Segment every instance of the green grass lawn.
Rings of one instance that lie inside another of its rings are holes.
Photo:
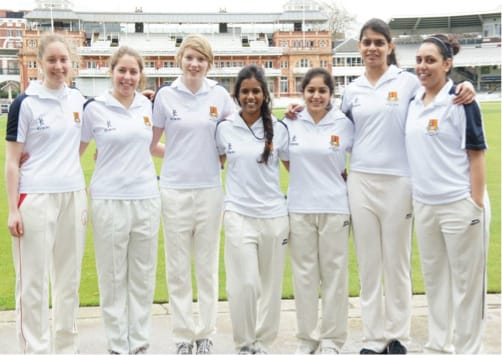
[[[500,204],[500,180],[501,176],[500,165],[501,160],[500,151],[501,128],[500,124],[501,116],[500,102],[482,104],[489,149],[487,153],[487,167],[488,187],[491,201],[492,211],[491,236],[488,260],[488,292],[501,292],[501,269]],[[11,240],[7,228],[7,204],[5,188],[3,186],[0,190],[0,223],[2,224],[0,236],[0,304],[0,310],[14,309],[14,292],[15,280],[11,252]],[[80,300],[82,305],[97,305],[99,300],[92,236],[89,226],[84,258],[80,291]],[[157,279],[157,285],[155,295],[155,302],[166,302],[168,298],[165,275],[162,231],[159,236]],[[414,293],[424,293],[422,276],[420,270],[416,244],[414,239],[412,261],[413,265],[412,272]],[[359,289],[359,283],[357,271],[357,264],[352,243],[351,242],[349,263],[350,295],[358,295]],[[0,174],[4,180],[5,136],[6,116],[0,116]],[[81,162],[88,182],[94,166],[92,155],[94,151],[93,145],[90,145]],[[288,260],[284,277],[283,298],[293,298],[292,279],[290,265]],[[223,265],[223,248],[220,248],[220,299],[226,299],[225,288],[225,273]],[[281,174],[281,184],[285,192],[288,180],[287,173],[283,170]],[[275,110],[277,117],[282,117],[284,109]],[[160,168],[161,161],[156,159],[157,168]],[[222,233],[222,243],[224,237]]]

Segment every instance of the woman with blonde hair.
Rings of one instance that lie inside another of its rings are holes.
[[[198,35],[190,35],[184,38],[176,57],[183,74],[169,86],[162,86],[155,95],[153,114],[153,133],[152,148],[156,146],[164,132],[166,145],[160,179],[165,248],[167,281],[174,339],[178,354],[192,353],[195,341],[197,354],[211,353],[212,339],[216,329],[216,312],[218,297],[218,272],[219,240],[223,202],[219,158],[214,139],[216,122],[234,112],[235,107],[227,91],[216,82],[206,77],[214,58],[211,47],[206,38]],[[198,323],[194,318],[192,307],[193,292],[192,283],[192,256],[194,263],[199,311]]]

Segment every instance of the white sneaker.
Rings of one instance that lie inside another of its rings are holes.
[[[325,346],[320,348],[320,353],[323,354],[339,354],[339,352],[336,348],[332,347]]]
[[[314,347],[314,345],[309,344],[301,342],[302,343],[299,343],[295,351],[295,354],[299,355],[304,354],[314,354],[317,348],[317,346]]]

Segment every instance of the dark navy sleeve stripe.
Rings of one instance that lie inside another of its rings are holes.
[[[9,110],[6,131],[6,140],[8,141],[17,142],[18,135],[19,119],[19,114],[22,102],[27,96],[24,92],[16,98],[11,105]]]
[[[482,122],[482,117],[480,109],[476,102],[471,102],[473,103],[463,105],[464,107],[466,119],[466,149],[473,150],[483,150],[487,148]]]
[[[83,110],[85,110],[88,104],[89,104],[94,101],[96,100],[93,98],[91,98],[87,100],[83,105]]]

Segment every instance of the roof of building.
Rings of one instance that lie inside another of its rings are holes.
[[[77,12],[70,10],[53,9],[51,14],[51,9],[35,9],[25,16],[25,18],[32,21],[39,19],[48,19],[52,17],[63,20],[80,20],[86,22],[100,22],[133,23],[137,22],[150,23],[173,23],[194,24],[235,23],[250,23],[254,24],[267,23],[279,23],[299,21],[318,22],[327,22],[327,16],[319,11],[289,11],[274,13],[215,12],[213,13],[206,12],[192,13],[124,12]]]
[[[390,18],[389,25],[392,31],[398,31],[418,31],[426,29],[435,29],[439,28],[449,29],[449,32],[457,32],[453,30],[457,28],[480,27],[487,18],[500,17],[501,14],[500,9],[498,11],[463,14],[448,14],[429,16],[431,15],[413,16]]]

